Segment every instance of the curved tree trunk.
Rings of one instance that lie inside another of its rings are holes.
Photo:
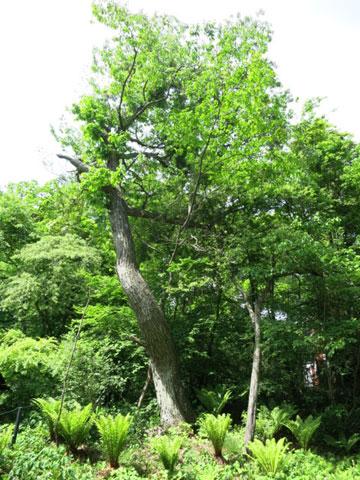
[[[254,439],[256,420],[256,409],[258,393],[260,369],[261,357],[261,337],[260,314],[261,314],[260,307],[260,302],[256,301],[253,308],[247,304],[248,309],[254,329],[254,346],[252,366],[249,395],[248,399],[247,418],[244,441],[245,447]]]
[[[117,271],[121,284],[136,315],[140,329],[150,361],[157,400],[160,410],[161,420],[164,426],[171,426],[183,421],[188,421],[192,420],[191,408],[185,395],[180,379],[178,363],[174,345],[167,322],[161,309],[137,267],[134,247],[127,212],[127,205],[115,188],[107,187],[105,190],[108,197],[110,218],[117,259]]]

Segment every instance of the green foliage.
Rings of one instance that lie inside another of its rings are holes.
[[[163,465],[170,475],[174,472],[176,465],[179,460],[179,454],[183,441],[182,437],[177,437],[161,436],[163,437],[156,438],[152,441],[152,445],[154,449],[158,454]]]
[[[323,480],[326,478],[331,478],[330,474],[334,471],[334,467],[330,461],[319,455],[314,454],[310,451],[299,450],[295,450],[287,455],[287,461],[284,469],[283,476],[283,480]]]
[[[294,436],[301,447],[305,450],[307,450],[312,439],[315,433],[320,426],[321,422],[321,417],[317,417],[315,418],[311,415],[304,420],[303,421],[299,415],[297,415],[296,420],[287,420],[285,425],[291,432]]]
[[[250,443],[249,443],[248,447],[251,453],[250,457],[260,466],[263,472],[271,476],[275,475],[279,471],[281,471],[284,467],[286,459],[286,453],[288,449],[288,445],[285,444],[286,439],[282,438],[276,442],[276,441],[273,437],[271,440],[267,439],[265,444],[257,439]]]
[[[57,335],[63,332],[66,321],[73,312],[73,305],[81,300],[86,295],[86,286],[84,278],[84,271],[94,271],[99,264],[98,253],[83,240],[74,235],[67,234],[63,236],[44,236],[36,242],[25,245],[13,258],[17,266],[15,273],[8,278],[1,288],[2,298],[0,306],[14,321],[21,328],[30,335],[40,335],[44,336]]]
[[[223,455],[226,460],[231,461],[238,460],[243,455],[244,449],[244,439],[245,431],[242,427],[241,429],[235,430],[228,432],[225,438],[223,449]]]
[[[212,414],[205,414],[199,419],[200,428],[202,432],[211,442],[213,446],[214,450],[215,456],[222,457],[222,451],[225,439],[230,427],[231,423],[231,419],[230,415],[226,415],[224,414],[216,416]]]
[[[1,335],[0,350],[0,373],[9,389],[3,396],[2,402],[6,404],[27,405],[33,397],[40,395],[46,395],[56,390],[57,382],[57,373],[56,369],[57,363],[57,343],[55,339],[51,338],[42,338],[36,339],[25,336],[21,331],[12,329]]]
[[[2,425],[0,428],[0,459],[3,454],[4,451],[10,444],[11,439],[13,431],[13,426],[11,425]]]
[[[259,402],[277,406],[285,399],[306,415],[325,410],[320,428],[316,420],[290,421],[291,411],[259,407],[256,435],[263,440],[282,435],[280,428],[285,423],[303,447],[308,448],[317,427],[320,448],[327,433],[334,436],[333,448],[345,452],[356,448],[359,433],[360,285],[360,148],[350,136],[335,129],[308,103],[300,121],[290,121],[290,97],[282,88],[267,52],[271,34],[269,25],[256,19],[236,17],[224,24],[185,25],[173,18],[133,14],[113,1],[104,1],[94,7],[95,17],[117,34],[95,53],[90,89],[73,108],[76,128],[64,128],[58,136],[63,145],[90,168],[77,182],[72,175],[41,186],[23,182],[0,193],[0,402],[5,406],[28,405],[31,398],[58,394],[79,320],[84,315],[81,336],[68,379],[67,400],[103,406],[106,413],[119,404],[136,413],[132,451],[139,453],[147,429],[156,427],[158,419],[152,386],[148,390],[142,407],[138,412],[135,405],[145,381],[148,359],[143,347],[132,340],[140,334],[135,317],[115,275],[115,259],[104,186],[117,186],[132,211],[139,214],[130,221],[140,270],[163,309],[179,353],[181,368],[191,392],[198,390],[201,403],[213,414],[220,414],[232,391],[241,394],[231,407],[240,412],[248,389],[250,348],[253,341],[252,327],[240,293],[244,290],[250,298],[263,292],[261,385]],[[213,418],[208,436],[219,440],[216,452],[232,464],[218,465],[198,438],[188,440],[195,447],[184,452],[187,460],[177,475],[188,480],[206,475],[207,464],[210,478],[263,478],[254,462],[249,467],[237,462],[243,444],[238,431],[225,434]],[[44,441],[22,440],[22,434],[10,479],[77,478],[93,478],[91,467],[79,463]],[[290,479],[357,478],[357,463],[336,467],[335,460],[300,451],[288,455],[289,463],[276,477]],[[317,379],[313,388],[304,387],[304,365],[317,359]],[[127,466],[112,474],[113,478],[138,478]],[[152,464],[145,475],[161,478],[165,473]],[[140,458],[154,456],[145,449]],[[227,388],[210,390],[222,382]]]
[[[64,441],[70,451],[76,453],[79,447],[85,443],[89,436],[90,430],[94,422],[94,416],[92,412],[92,404],[89,404],[84,407],[78,406],[74,409],[70,410],[64,409],[61,414],[58,426],[57,428],[60,436]]]
[[[46,433],[40,424],[35,427],[23,427],[19,434],[11,453],[11,463],[7,474],[0,478],[11,480],[95,480],[96,474],[94,470],[88,462],[79,463],[70,455],[65,450],[64,446],[61,445],[57,447],[54,443],[49,444]]]
[[[50,397],[48,399],[40,398],[34,399],[33,402],[39,409],[48,426],[51,441],[56,439],[55,430],[55,426],[57,425],[59,414],[61,402],[60,400],[56,400]]]
[[[132,420],[129,415],[124,416],[124,415],[119,414],[114,417],[102,415],[96,420],[96,424],[100,437],[101,448],[105,457],[112,468],[119,468],[119,457],[125,445],[127,439],[130,426],[131,426]]]
[[[296,411],[294,407],[290,406],[280,407],[276,407],[270,411],[266,406],[261,405],[258,411],[256,423],[256,436],[263,440],[270,439],[274,437],[278,432],[283,425],[294,415]]]
[[[92,404],[89,404],[82,408],[79,404],[74,409],[70,410],[63,407],[59,418],[60,408],[60,400],[56,400],[52,398],[46,399],[39,398],[34,400],[34,404],[39,408],[42,415],[47,423],[49,429],[50,437],[53,441],[57,437],[64,441],[70,451],[76,453],[79,447],[85,443],[88,438],[90,431],[95,419],[92,410]]]
[[[197,478],[200,480],[216,480],[220,477],[221,473],[221,468],[217,465],[216,465],[209,464],[205,466],[201,466],[197,468]]]
[[[203,388],[197,392],[197,396],[201,402],[210,413],[217,415],[221,413],[226,405],[232,397],[232,391],[221,386],[214,390],[210,390]]]
[[[341,451],[343,451],[347,454],[349,454],[360,440],[360,434],[356,433],[351,435],[350,437],[346,437],[343,432],[343,434],[338,437],[340,438],[335,438],[327,434],[324,438],[325,442],[329,445]]]

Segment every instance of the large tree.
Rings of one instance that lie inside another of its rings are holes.
[[[233,21],[221,26],[212,24],[188,27],[171,18],[134,15],[112,2],[94,7],[94,13],[98,20],[114,30],[114,36],[103,49],[96,51],[91,82],[92,94],[84,96],[72,109],[79,126],[78,130],[66,130],[62,138],[63,145],[71,150],[60,155],[75,165],[85,190],[102,201],[109,213],[117,259],[117,270],[120,281],[138,320],[145,347],[150,359],[157,398],[163,423],[169,425],[192,416],[179,374],[179,361],[169,327],[159,303],[139,269],[129,217],[147,218],[175,226],[170,240],[173,245],[168,259],[164,259],[164,268],[173,263],[190,227],[205,232],[222,220],[228,209],[237,208],[236,202],[224,190],[220,191],[222,165],[247,158],[250,162],[284,139],[286,120],[284,113],[287,97],[279,91],[276,76],[266,56],[270,36],[267,26],[249,19]]]

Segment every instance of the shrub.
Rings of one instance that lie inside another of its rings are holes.
[[[230,415],[224,415],[224,414],[216,416],[212,414],[205,414],[200,420],[200,427],[202,431],[206,436],[212,443],[216,457],[222,457],[222,451],[225,439],[226,436],[231,424],[231,419]]]
[[[261,440],[256,439],[247,446],[252,455],[249,455],[260,467],[266,475],[274,475],[284,467],[286,458],[286,453],[288,449],[288,445],[285,444],[285,438],[281,438],[277,443],[274,439],[266,439],[265,445]]]
[[[76,453],[80,445],[81,445],[87,440],[89,433],[94,421],[94,417],[92,413],[92,405],[89,404],[83,408],[79,406],[71,411],[64,409],[62,412],[57,429],[61,437],[71,452]]]
[[[301,447],[305,450],[307,450],[312,439],[315,433],[319,427],[321,422],[321,417],[317,417],[315,418],[311,415],[304,420],[302,420],[300,416],[296,416],[296,420],[289,420],[284,424],[292,433]]]
[[[38,398],[33,400],[33,404],[38,407],[42,415],[48,426],[49,431],[50,439],[54,441],[56,436],[55,433],[55,426],[57,422],[60,407],[61,403],[60,400],[56,400],[50,397],[48,399]]]
[[[155,438],[152,443],[153,448],[159,455],[161,461],[164,467],[170,475],[174,472],[175,467],[179,460],[179,455],[180,449],[182,445],[182,439],[179,437],[171,438],[166,436],[162,436],[164,437]]]
[[[57,342],[51,338],[44,338],[36,339],[27,337],[19,330],[8,330],[6,333],[0,334],[0,372],[8,389],[1,395],[3,396],[2,403],[6,405],[10,408],[14,405],[28,404],[32,398],[47,395],[54,391],[58,385],[57,378]]]
[[[101,448],[105,457],[112,468],[119,468],[119,456],[124,447],[132,421],[131,417],[128,415],[124,416],[124,415],[119,414],[114,417],[110,416],[100,416],[96,422],[96,425],[100,435]]]

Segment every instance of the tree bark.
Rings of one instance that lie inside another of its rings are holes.
[[[108,186],[105,190],[108,198],[110,218],[117,260],[117,271],[121,284],[136,315],[140,329],[150,361],[154,385],[162,423],[166,427],[174,425],[182,421],[189,421],[193,419],[191,409],[183,388],[180,378],[179,369],[175,348],[168,325],[165,319],[163,312],[141,274],[137,266],[134,247],[128,217],[126,202],[121,197],[116,189]]]
[[[260,301],[256,300],[253,307],[247,302],[247,307],[250,315],[254,330],[254,347],[252,364],[252,368],[248,401],[247,416],[246,427],[244,441],[245,448],[254,438],[256,422],[256,409],[258,393],[260,372],[261,352],[261,312]]]

